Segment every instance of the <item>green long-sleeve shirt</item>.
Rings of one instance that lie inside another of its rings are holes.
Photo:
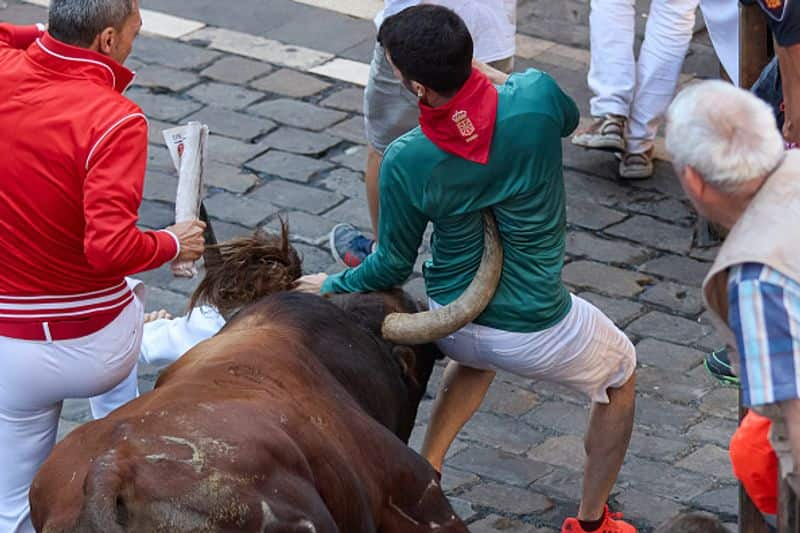
[[[561,280],[564,255],[566,223],[561,140],[575,129],[579,120],[579,112],[575,104],[549,75],[530,68],[527,72],[512,75],[499,89],[498,115],[488,164],[482,165],[444,152],[426,138],[419,127],[396,140],[386,149],[379,176],[380,212],[379,222],[380,242],[375,252],[367,257],[360,266],[329,277],[322,287],[322,292],[364,292],[381,290],[401,285],[411,274],[427,222],[433,221],[432,258],[423,265],[427,294],[438,303],[444,306],[456,299],[467,287],[477,271],[483,253],[483,228],[480,210],[490,206],[496,217],[504,251],[503,273],[494,297],[476,323],[507,331],[530,332],[543,330],[559,322],[570,311],[571,299]]]

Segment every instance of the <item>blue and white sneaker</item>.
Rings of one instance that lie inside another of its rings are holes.
[[[341,264],[352,268],[360,265],[367,256],[374,251],[375,241],[364,236],[356,227],[351,224],[338,224],[332,230],[330,234],[330,246],[331,252],[336,261]]]

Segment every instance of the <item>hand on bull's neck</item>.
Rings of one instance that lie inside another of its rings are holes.
[[[293,290],[295,291],[313,294],[319,294],[324,283],[328,276],[326,273],[317,273],[303,276],[296,281]]]

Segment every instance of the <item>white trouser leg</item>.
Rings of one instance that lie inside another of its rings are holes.
[[[695,14],[699,0],[653,0],[646,27],[645,37],[638,60],[636,90],[632,105],[628,130],[627,150],[631,153],[643,153],[651,148],[661,119],[674,96],[682,67],[693,33]]]
[[[608,114],[629,116],[631,103],[636,82],[636,66],[633,49],[635,33],[635,0],[591,0],[590,35],[591,57],[588,84],[595,95],[589,104],[592,116],[599,117]]]
[[[130,374],[137,361],[142,332],[143,305],[136,299],[110,324],[96,333],[79,339],[50,342],[33,342],[0,337],[0,533],[27,533],[33,531],[29,518],[28,491],[34,476],[54,445],[62,400],[68,398],[93,397],[115,387]]]
[[[138,397],[139,396],[138,381],[138,364],[135,364],[132,370],[126,378],[109,391],[97,396],[90,398],[90,408],[92,415],[95,420],[103,418],[116,409]]]

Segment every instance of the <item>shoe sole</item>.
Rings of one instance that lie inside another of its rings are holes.
[[[597,137],[592,138],[580,139],[574,137],[571,141],[573,145],[579,146],[584,148],[598,150],[620,153],[625,151],[625,141],[621,139],[617,139]]]
[[[329,246],[331,254],[335,260],[336,263],[349,268],[344,261],[342,257],[341,258],[336,249],[334,236],[338,228],[347,225],[342,223],[337,225],[330,231],[329,238]]]
[[[622,166],[618,170],[618,174],[619,178],[627,180],[642,180],[651,178],[654,172],[653,168],[637,170],[624,170]]]

